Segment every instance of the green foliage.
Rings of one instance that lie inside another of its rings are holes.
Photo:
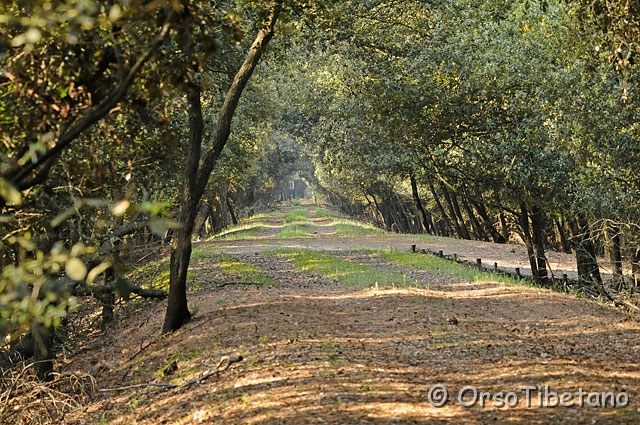
[[[9,237],[5,242],[16,252],[17,262],[2,268],[0,278],[0,335],[14,340],[29,329],[35,322],[48,327],[59,327],[62,321],[77,304],[76,300],[69,294],[69,280],[84,280],[88,271],[80,256],[91,253],[91,249],[81,244],[76,244],[69,252],[60,244],[56,244],[49,253],[39,250],[30,233]]]

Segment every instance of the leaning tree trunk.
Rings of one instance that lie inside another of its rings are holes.
[[[468,229],[463,216],[461,212],[459,204],[457,195],[455,191],[449,191],[444,183],[441,183],[443,191],[445,192],[447,200],[451,207],[453,216],[456,218],[456,222],[459,222],[459,226],[461,233],[460,237],[463,239],[470,240],[472,239],[471,235]]]
[[[440,236],[447,236],[451,234],[454,230],[452,226],[452,222],[445,210],[443,205],[438,196],[435,188],[433,182],[429,179],[428,181],[430,190],[439,209],[442,216],[442,220],[444,220],[447,230],[447,235],[442,234],[440,231]]]
[[[482,202],[478,202],[472,201],[473,206],[483,220],[483,224],[485,228],[485,232],[491,235],[493,242],[502,244],[507,243],[503,236],[496,228],[496,220],[491,218],[488,213],[485,206]]]
[[[229,194],[227,192],[226,199],[226,205],[230,215],[232,222],[233,225],[237,225],[240,223],[239,222],[235,213],[234,208],[231,202],[231,198]]]
[[[430,217],[428,215],[427,211],[426,211],[420,198],[416,180],[415,176],[412,172],[410,175],[410,181],[412,189],[412,194],[420,220],[423,230],[427,233],[431,233]]]
[[[481,225],[469,203],[466,197],[463,197],[462,200],[463,207],[467,213],[471,224],[472,230],[475,235],[476,239],[489,242],[488,234],[485,232],[485,228]]]
[[[451,221],[455,229],[456,235],[461,239],[471,239],[466,230],[467,230],[463,223],[461,223],[454,207],[454,205],[448,190],[444,184],[440,180],[440,188],[447,203],[450,215]]]
[[[200,162],[200,156],[202,141],[202,116],[200,99],[201,89],[196,86],[189,87],[190,118],[190,147],[184,172],[183,193],[179,216],[180,228],[174,234],[172,245],[169,299],[162,332],[170,332],[178,329],[190,319],[191,315],[188,309],[186,293],[186,281],[192,247],[191,241],[198,203],[203,195],[210,176],[228,140],[231,130],[231,123],[242,93],[274,33],[274,29],[282,6],[282,0],[276,0],[264,26],[258,33],[243,63],[235,76],[219,113],[217,124],[208,150]]]

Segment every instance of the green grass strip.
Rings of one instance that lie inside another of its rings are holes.
[[[491,282],[503,284],[510,284],[523,285],[523,282],[511,278],[506,276],[481,270],[431,255],[426,255],[409,251],[387,250],[377,250],[371,252],[399,265],[425,271],[436,272],[447,275],[467,281],[485,283]]]
[[[246,223],[231,227],[223,231],[212,236],[207,240],[232,240],[230,241],[240,240],[257,236],[264,227],[267,227],[263,224],[258,222],[252,223]]]
[[[351,237],[372,236],[378,236],[383,235],[387,233],[385,230],[377,228],[371,225],[357,222],[349,220],[339,220],[332,224],[335,228],[337,236]]]
[[[314,230],[314,227],[311,222],[307,221],[296,221],[290,223],[284,224],[282,230],[276,234],[276,238],[282,239],[287,238],[302,238],[311,236]]]
[[[374,285],[387,286],[405,286],[412,283],[407,280],[407,276],[401,273],[381,269],[365,265],[360,265],[339,257],[319,252],[308,250],[299,250],[283,249],[274,251],[274,252],[290,261],[296,268],[313,274],[317,274],[331,279],[335,279],[339,283],[351,286],[366,287]]]

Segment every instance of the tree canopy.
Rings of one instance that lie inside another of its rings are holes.
[[[145,252],[163,249],[170,238],[183,257],[172,270],[170,308],[180,302],[183,309],[165,323],[165,331],[177,329],[189,316],[184,289],[192,236],[207,236],[271,203],[289,198],[292,181],[301,179],[327,201],[397,232],[422,232],[501,243],[518,241],[527,245],[534,278],[549,285],[545,249],[575,251],[582,282],[602,285],[595,256],[610,253],[620,289],[630,289],[621,269],[624,261],[636,276],[640,268],[640,194],[638,126],[640,82],[635,58],[640,31],[636,2],[608,1],[369,0],[365,1],[174,1],[170,2],[29,0],[3,2],[0,6],[0,264],[0,334],[16,339],[26,334],[32,321],[47,328],[59,326],[80,293],[100,294],[102,301],[140,289],[122,282],[128,264],[143,245]]]

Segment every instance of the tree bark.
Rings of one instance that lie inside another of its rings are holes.
[[[544,231],[545,221],[544,212],[541,207],[536,205],[532,209],[531,217],[533,242],[537,264],[537,274],[535,278],[539,283],[547,285],[549,282],[547,268],[547,260],[545,252],[545,242]]]
[[[230,196],[227,192],[226,199],[226,204],[232,221],[233,225],[238,225],[239,223],[232,204]]]
[[[449,208],[451,218],[457,234],[459,238],[468,240],[472,239],[465,224],[457,203],[457,198],[454,193],[449,191],[444,183],[440,180],[440,187],[447,203]]]
[[[574,236],[577,266],[579,278],[579,281],[584,284],[602,284],[602,280],[597,261],[596,248],[591,236],[591,234],[587,220],[583,215],[579,214],[576,218]]]
[[[380,216],[382,220],[382,224],[386,230],[390,231],[391,229],[391,225],[388,221],[384,214],[384,213],[380,207],[380,206],[375,195],[371,194],[376,210],[378,211]]]
[[[282,6],[282,0],[276,0],[273,5],[271,12],[264,26],[258,33],[242,65],[236,74],[220,111],[215,132],[212,137],[211,147],[206,153],[198,171],[195,195],[200,199],[207,185],[210,175],[226,144],[230,134],[232,120],[243,91],[253,73],[274,33],[274,29]]]
[[[274,29],[282,6],[282,0],[276,0],[273,5],[264,27],[259,31],[242,65],[236,74],[219,113],[216,129],[212,137],[209,149],[201,161],[201,150],[203,134],[203,123],[200,97],[201,93],[200,87],[192,85],[188,88],[190,131],[189,151],[184,171],[183,196],[178,219],[181,227],[174,233],[174,241],[172,242],[170,284],[168,304],[162,331],[166,333],[177,330],[190,319],[191,315],[188,309],[186,293],[186,281],[192,247],[192,235],[198,204],[203,195],[211,173],[219,158],[228,140],[231,130],[232,119],[234,115],[242,93],[274,33]]]
[[[415,176],[412,172],[410,175],[410,180],[414,202],[416,206],[422,227],[423,231],[431,234],[431,227],[428,213],[426,211],[420,198],[416,180]]]
[[[510,230],[507,221],[505,213],[506,208],[504,208],[502,204],[500,195],[497,190],[494,194],[494,201],[497,207],[498,211],[498,218],[500,225],[500,232],[504,241],[504,243],[508,243],[510,239]]]
[[[529,216],[528,209],[526,204],[522,203],[520,208],[522,213],[519,216],[520,226],[522,230],[522,236],[526,246],[533,278],[535,279],[538,275],[538,265],[533,243],[529,221]]]
[[[203,121],[201,103],[201,88],[196,85],[189,85],[188,91],[190,135],[186,162],[183,174],[183,181],[182,198],[178,218],[180,226],[174,233],[171,250],[170,265],[170,286],[167,309],[163,326],[163,332],[168,332],[176,330],[190,320],[191,314],[188,308],[186,294],[186,284],[188,268],[192,249],[192,236],[199,200],[195,193],[197,180],[197,173],[200,160],[204,126]]]
[[[562,248],[562,252],[569,254],[571,253],[571,245],[569,239],[567,235],[567,231],[565,227],[562,223],[564,223],[564,220],[561,221],[556,218],[555,223],[559,235]]]
[[[612,267],[612,271],[614,280],[616,284],[621,289],[623,282],[623,269],[621,247],[621,241],[620,230],[619,226],[613,224],[609,230],[610,236],[611,237],[609,255],[610,253],[610,260]]]
[[[488,242],[489,238],[485,230],[475,215],[474,211],[471,207],[468,200],[463,196],[462,201],[463,207],[468,214],[471,225],[471,227],[476,239]]]
[[[453,233],[453,229],[451,221],[446,212],[438,196],[432,181],[429,179],[428,181],[430,190],[439,209],[441,213],[449,234]],[[440,235],[443,236],[449,236],[447,235]]]
[[[501,244],[507,243],[503,236],[496,228],[496,220],[491,218],[488,213],[484,204],[480,202],[472,202],[475,209],[483,220],[483,224],[486,230],[486,232],[490,234],[493,242]]]

